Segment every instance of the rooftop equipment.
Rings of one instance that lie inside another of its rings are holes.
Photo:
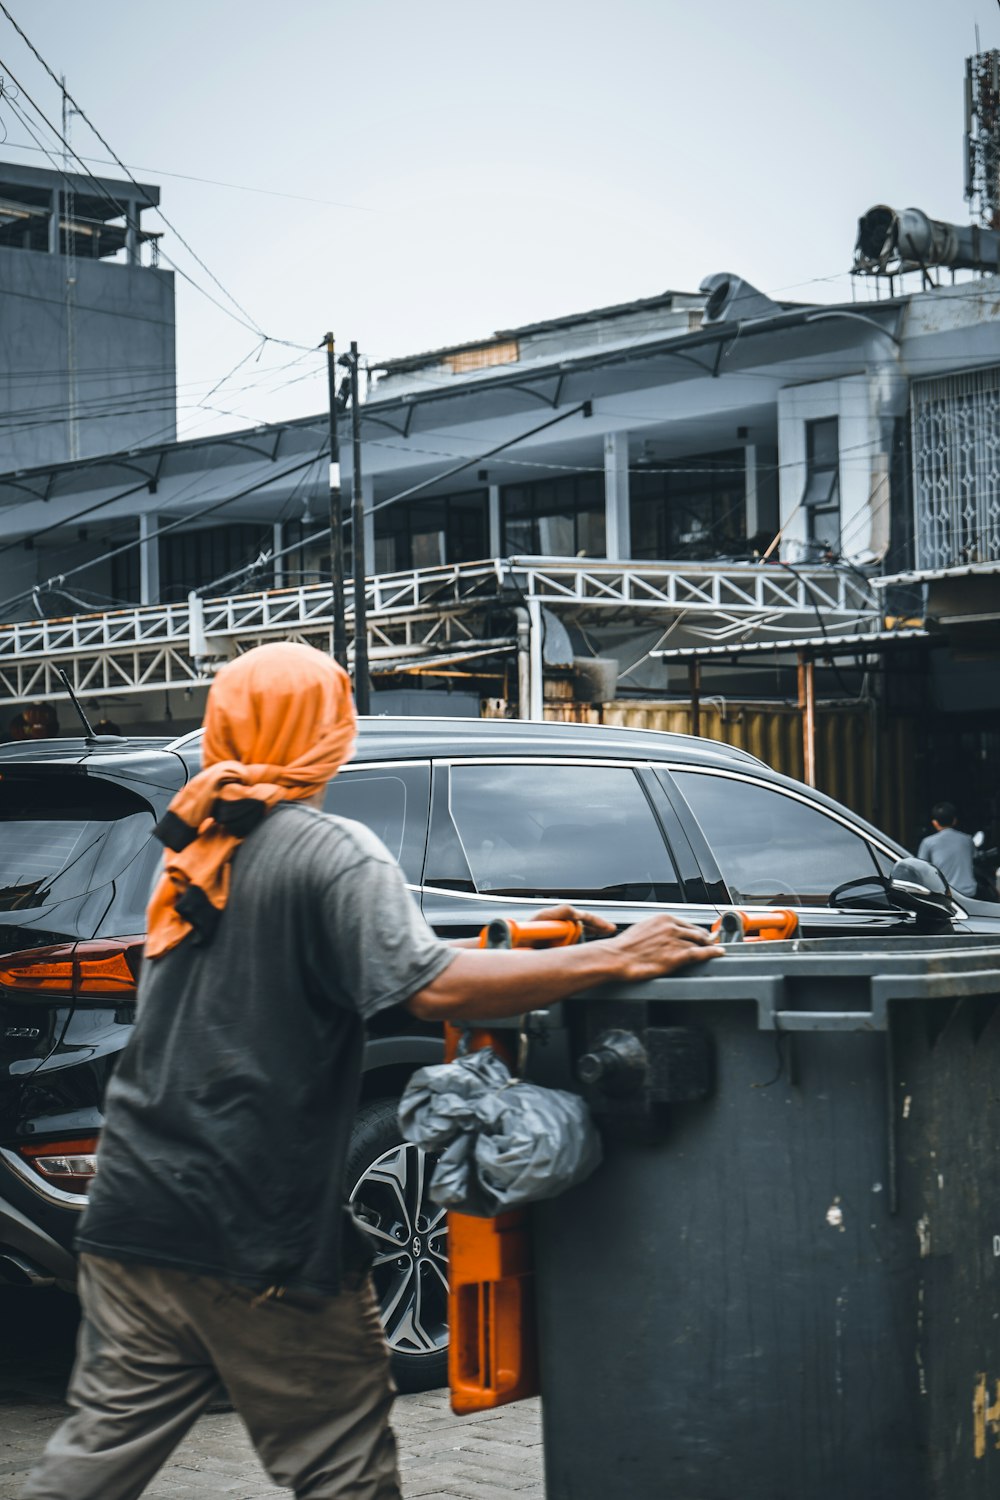
[[[930,269],[939,268],[995,273],[1000,272],[1000,51],[992,50],[966,58],[965,97],[965,197],[978,221],[965,226],[932,219],[923,211],[913,207],[897,210],[885,205],[874,205],[859,219],[853,273],[891,277],[916,270],[923,273],[925,284],[931,284]]]
[[[704,312],[704,325],[712,325],[729,321],[734,322],[774,316],[783,310],[781,306],[748,282],[731,272],[720,272],[707,277],[701,282],[699,290],[708,297]]]
[[[898,211],[884,205],[874,205],[859,220],[853,270],[856,274],[893,275],[909,271],[928,271],[933,267],[997,272],[1000,268],[1000,231],[975,225],[957,225],[932,219],[920,209],[908,208]]]

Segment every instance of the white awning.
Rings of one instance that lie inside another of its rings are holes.
[[[969,563],[946,568],[915,569],[888,576],[870,578],[869,582],[874,589],[882,589],[893,585],[916,584],[969,577],[979,577],[1000,574],[1000,559],[983,562]]]
[[[915,627],[896,630],[882,630],[844,634],[831,633],[772,640],[753,640],[705,646],[661,649],[650,652],[652,656],[668,660],[731,659],[738,656],[790,653],[808,651],[827,656],[855,654],[859,650],[871,650],[904,641],[927,641],[930,637],[927,631]]]

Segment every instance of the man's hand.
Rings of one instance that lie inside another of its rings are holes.
[[[615,924],[596,914],[580,911],[568,903],[536,912],[529,920],[536,921],[575,921],[580,923],[587,935],[597,937],[612,936],[617,930]]]
[[[542,950],[467,949],[456,954],[451,963],[407,1002],[407,1009],[424,1021],[461,1019],[486,1022],[544,1007],[603,983],[647,980],[667,975],[684,966],[722,956],[726,951],[703,930],[669,915],[657,915],[603,941]],[[538,914],[547,920],[586,919],[567,905]],[[600,931],[614,930],[611,923],[591,917]]]
[[[689,963],[701,962],[724,955],[725,949],[706,931],[685,921],[664,914],[654,916],[634,925],[613,939],[610,945],[616,949],[622,965],[616,977],[629,981],[643,981],[669,974]]]
[[[705,931],[684,920],[664,914],[645,919],[619,934],[613,942],[621,963],[618,975],[623,980],[640,981],[668,974],[687,963],[698,962],[723,955],[726,950]],[[598,915],[581,911],[567,904],[536,912],[531,920],[569,920],[581,923],[587,936],[612,937],[618,932],[615,924]]]

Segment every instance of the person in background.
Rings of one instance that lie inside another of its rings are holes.
[[[918,850],[918,857],[934,865],[945,878],[955,893],[969,897],[975,897],[977,885],[973,863],[974,845],[972,837],[956,829],[957,815],[955,805],[943,800],[932,808],[932,824],[935,832],[922,840]]]
[[[56,710],[52,705],[45,703],[35,703],[27,706],[22,713],[23,727],[23,738],[29,741],[59,737],[59,723]]]
[[[59,737],[59,725],[56,711],[50,704],[34,703],[27,706],[10,720],[7,730],[2,742],[18,742]]]

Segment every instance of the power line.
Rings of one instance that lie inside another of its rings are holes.
[[[174,321],[149,315],[78,303],[77,311],[100,313],[106,316],[148,323],[166,327],[174,327]],[[10,297],[63,307],[64,303],[63,299],[47,297],[39,294],[3,287],[0,291],[0,298]],[[0,67],[4,66],[0,59]]]
[[[110,560],[149,543],[218,511],[259,490],[290,476],[315,463],[325,449],[325,443],[319,452],[277,474],[270,474],[261,480],[198,511],[156,528],[145,537],[136,538],[32,587],[0,603],[0,612],[5,612],[38,592],[53,586],[57,588],[68,579]]]
[[[89,170],[85,161],[55,126],[8,65],[0,57],[0,65],[24,96],[55,138],[80,165],[97,192],[114,210],[116,217],[124,217],[128,225],[132,224],[128,209],[111,195],[102,181]],[[248,331],[277,344],[300,349],[307,347],[265,333],[249,313],[239,316],[226,307],[186,271],[161,247],[159,253],[172,269],[218,309]],[[146,205],[154,209],[197,262],[241,312],[245,312],[241,305],[223,286],[162,211],[149,197],[124,166],[128,178],[142,192]],[[70,189],[75,186],[51,150],[39,142],[41,149]],[[30,133],[34,134],[24,115],[8,94],[7,101]],[[95,127],[73,101],[74,107],[96,133]],[[5,6],[0,3],[0,9],[9,16]],[[45,64],[50,76],[55,77],[50,68]]]
[[[291,553],[302,550],[315,541],[329,542],[329,528],[327,527],[307,537],[300,537],[297,541],[279,549],[262,547],[255,559],[242,567],[233,570],[198,587],[195,592],[203,594],[231,580],[248,581],[257,572]],[[268,527],[273,536],[275,526],[284,524],[288,509],[295,502],[304,486],[312,480],[307,470],[301,477],[290,493],[276,520],[270,523]],[[313,460],[319,478],[318,467],[322,462],[326,451],[325,446],[323,452]],[[346,516],[344,520],[346,525],[350,525],[350,517]]]
[[[252,193],[318,205],[342,208],[358,212],[375,214],[381,211],[367,206],[335,200],[265,188],[256,185],[238,184],[165,169],[133,165],[130,170],[148,172],[158,177],[165,177],[244,192]],[[6,148],[27,151],[44,151],[44,147],[27,145],[20,143],[7,141],[2,143]],[[115,158],[78,158],[96,165],[117,165]]]
[[[98,139],[130,181],[142,194],[148,206],[153,207],[192,257],[218,288],[262,336],[266,336],[253,317],[229,291],[184,238],[159,207],[150,200],[144,189],[65,86],[64,80],[60,79],[11,13],[6,4],[0,0],[0,9],[48,75],[60,90],[65,98]],[[83,159],[73,150],[73,155],[81,164],[89,176],[96,181]],[[25,95],[37,110],[39,108],[25,91]],[[53,132],[61,139],[61,133]],[[67,150],[72,149],[66,141]],[[18,88],[22,87],[15,78]]]
[[[683,457],[676,464],[666,459],[661,466],[629,462],[630,475],[653,474],[673,475],[677,474],[706,476],[731,474],[741,476],[745,474],[745,465],[722,466],[708,465],[685,467]],[[581,464],[568,465],[550,463],[534,459],[518,459],[506,456],[499,461],[504,465],[582,474],[604,472],[604,466]],[[414,448],[407,443],[395,443],[389,439],[367,439],[369,445],[409,453],[416,459],[423,457],[460,458],[459,454],[447,450]],[[859,455],[848,460],[852,463],[861,463],[878,451],[870,440],[840,448],[840,455]],[[787,460],[783,462],[757,465],[760,473],[774,475],[791,468],[806,469],[805,460]],[[467,467],[482,461],[487,455],[479,454],[459,467]],[[521,441],[540,430],[536,428],[511,440],[511,444]],[[457,470],[448,470],[429,483],[438,482]],[[427,436],[438,436],[436,432],[428,431]],[[580,409],[576,406],[567,416]]]
[[[388,506],[444,481],[465,469],[481,463],[508,447],[523,441],[565,420],[581,413],[590,415],[591,401],[583,401],[546,421],[450,468],[442,473],[366,508],[366,514],[372,514]]]
[[[183,486],[171,495],[170,504],[175,505],[184,500],[204,477],[204,469],[193,474]],[[5,522],[15,512],[28,506],[44,503],[42,496],[37,495],[16,505],[4,509],[0,516]],[[107,455],[81,461],[77,467],[83,469],[99,466],[118,455]],[[71,526],[79,516],[73,516],[46,530],[58,530]],[[146,489],[158,477],[154,473],[137,485],[136,490]],[[119,499],[133,492],[129,490],[110,498]],[[99,502],[99,506],[111,502],[109,500]],[[39,535],[42,533],[32,533],[32,535]],[[22,535],[19,541],[25,540]]]
[[[171,397],[170,408],[175,415],[188,411],[203,411],[211,417],[217,415],[228,417],[253,427],[278,425],[258,416],[207,404],[207,397],[227,382],[235,371],[231,370],[200,399],[176,404],[177,388],[172,384],[143,386],[132,391],[108,392],[78,401],[78,418],[90,422],[134,417],[145,413],[166,412],[168,401],[156,399]],[[0,416],[0,439],[46,427],[54,428],[69,422],[63,401],[11,409],[6,417]],[[310,348],[292,360],[264,369],[259,377],[234,388],[229,399],[257,391],[275,394],[305,379],[318,378],[320,371],[314,370],[276,383],[273,378],[294,367],[315,351]],[[175,430],[176,422],[172,421],[133,441],[130,446],[141,446]],[[190,387],[193,393],[205,381],[192,381],[179,388],[181,394]],[[107,379],[106,372],[94,370],[92,379]],[[24,373],[20,378],[24,384],[31,384],[30,376]],[[245,356],[238,364],[243,365],[249,356]],[[59,371],[51,378],[58,379]]]
[[[99,194],[113,209],[116,217],[123,217],[131,225],[128,209],[113,197],[102,182],[91,172],[82,159],[51,121],[6,63],[0,57],[0,66],[29,101],[41,120],[45,123],[54,136],[83,168],[83,173],[93,184]],[[214,297],[170,257],[162,248],[160,253],[174,271],[198,291],[228,317],[251,332],[263,334],[253,321],[249,322],[233,313]],[[56,170],[70,189],[74,186],[69,176],[52,151],[41,144],[42,149]],[[7,101],[22,122],[31,131],[23,113],[7,94]],[[147,205],[155,207],[146,197]]]
[[[131,486],[122,491],[95,503],[67,517],[31,533],[32,544],[38,539],[55,531],[76,525],[79,521],[116,502],[148,488],[152,480],[148,480]],[[19,538],[0,547],[0,556],[23,545],[24,538]]]

